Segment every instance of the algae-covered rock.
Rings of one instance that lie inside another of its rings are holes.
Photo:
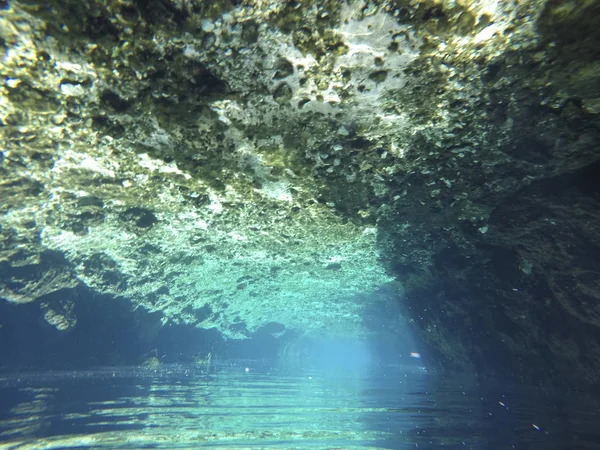
[[[452,365],[485,367],[537,376],[552,371],[571,380],[599,381],[597,315],[596,223],[598,207],[598,91],[596,2],[431,0],[415,1],[239,2],[90,0],[58,2],[14,1],[1,10],[0,43],[4,49],[0,98],[2,232],[0,296],[12,302],[30,302],[81,282],[99,293],[130,300],[135,308],[162,314],[162,321],[219,329],[226,337],[243,338],[272,322],[311,334],[368,336],[378,328],[364,316],[374,306],[385,309],[398,301],[426,338]],[[40,306],[56,327],[76,322],[68,305]],[[395,279],[395,299],[380,292]]]
[[[322,183],[317,177],[315,159],[325,158],[320,137],[339,124],[332,118],[319,122],[307,103],[303,112],[289,102],[298,98],[300,71],[309,70],[317,61],[295,49],[291,37],[278,28],[259,27],[249,43],[246,24],[268,20],[274,12],[256,7],[224,8],[223,12],[192,12],[187,5],[160,3],[143,6],[128,2],[62,4],[52,9],[16,2],[4,14],[8,29],[3,111],[8,146],[3,154],[6,200],[3,233],[30,236],[24,247],[29,252],[51,251],[65,258],[62,283],[55,281],[57,290],[81,282],[100,293],[129,298],[136,307],[163,314],[163,321],[218,329],[228,337],[244,337],[269,322],[323,334],[362,333],[361,305],[354,302],[355,295],[376,290],[392,279],[378,262],[373,226],[338,214],[333,203],[323,198]],[[20,288],[29,302],[45,293],[32,286]],[[44,308],[48,321],[61,328],[63,315]],[[4,298],[15,301],[12,288],[7,283]],[[295,59],[306,58],[307,64],[300,69]],[[6,238],[6,252],[15,250]],[[155,12],[166,7],[162,20]],[[20,33],[9,33],[13,27],[20,27]]]

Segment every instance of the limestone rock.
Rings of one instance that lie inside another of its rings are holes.
[[[163,321],[219,329],[226,337],[243,338],[270,322],[310,333],[367,335],[374,332],[363,317],[380,292],[395,279],[397,299],[431,344],[452,364],[525,374],[540,378],[555,373],[574,383],[600,381],[597,248],[599,131],[598,10],[596,2],[559,2],[536,0],[513,2],[448,1],[204,2],[189,0],[13,2],[1,12],[0,32],[5,54],[0,70],[0,133],[5,144],[0,157],[1,230],[2,298],[23,303],[81,282],[100,293],[130,299],[135,307],[162,314]],[[18,267],[36,269],[23,276]],[[61,263],[47,264],[48,254]]]

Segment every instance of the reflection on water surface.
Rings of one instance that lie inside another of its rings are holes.
[[[162,366],[155,368],[130,368],[108,369],[91,372],[52,372],[23,374],[0,377],[0,449],[113,448],[154,448],[177,449],[207,447],[238,448],[354,448],[426,449],[443,448],[478,449],[482,448],[531,449],[599,448],[600,432],[596,427],[599,410],[592,397],[548,391],[538,387],[486,385],[458,376],[435,374],[417,366],[378,367],[368,370],[313,370],[281,371],[257,362],[237,361],[220,365],[208,376],[194,366]]]

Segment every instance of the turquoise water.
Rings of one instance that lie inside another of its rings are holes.
[[[0,377],[0,449],[129,448],[189,449],[198,448],[296,448],[483,449],[582,449],[600,448],[599,409],[592,396],[547,390],[540,387],[485,384],[462,376],[433,373],[420,366],[373,367],[362,370],[321,370],[313,369],[279,370],[255,361],[234,361],[212,368],[209,375],[192,366],[160,366],[156,368],[123,368],[92,371],[23,373]]]

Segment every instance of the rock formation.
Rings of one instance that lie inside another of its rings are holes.
[[[0,158],[0,297],[11,303],[39,302],[40,316],[61,331],[77,325],[72,295],[56,296],[81,284],[100,294],[130,301],[135,309],[161,314],[162,322],[219,330],[226,338],[245,338],[272,322],[278,329],[326,336],[378,334],[365,315],[373,309],[395,311],[384,328],[402,327],[407,316],[448,364],[591,384],[600,382],[600,158],[599,7],[597,2],[525,0],[517,3],[464,0],[296,1],[96,0],[0,2],[0,40],[5,52],[0,68],[0,131],[4,145]]]

